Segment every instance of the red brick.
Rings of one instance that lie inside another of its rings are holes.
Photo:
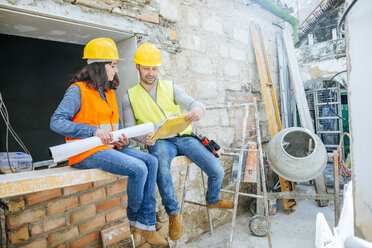
[[[67,246],[65,242],[64,244],[59,245],[55,248],[67,248]]]
[[[139,15],[139,20],[141,21],[148,22],[152,23],[159,24],[160,18],[159,19],[159,14],[154,12],[150,13],[152,12],[148,12],[146,13],[141,13],[140,17]]]
[[[117,180],[117,178],[111,178],[113,179],[109,179],[97,181],[93,182],[93,187],[97,187],[103,185],[111,183]]]
[[[27,202],[29,206],[35,205],[36,204],[54,199],[55,199],[62,196],[62,191],[59,187],[58,189],[47,190],[30,194],[27,195]]]
[[[106,218],[108,223],[118,219],[126,216],[126,209],[123,207],[119,207],[121,208],[118,208],[109,212],[106,214]]]
[[[46,214],[45,213],[45,208],[43,206],[36,208],[27,210],[23,212],[16,214],[8,215],[7,218],[8,229],[12,229],[19,226],[37,221],[38,220],[45,218]]]
[[[76,196],[72,197],[59,200],[55,202],[51,203],[48,204],[48,215],[52,215],[60,213],[74,208],[78,207],[78,197]]]
[[[84,219],[86,219],[92,216],[96,215],[96,208],[95,204],[91,204],[86,207],[80,209],[71,213],[70,216],[70,223],[74,223]]]
[[[86,184],[82,184],[68,187],[64,188],[64,195],[68,195],[71,194],[85,190],[91,189],[92,185],[91,183],[84,183]]]
[[[24,227],[18,230],[8,232],[8,237],[9,239],[12,244],[17,244],[28,240],[29,239],[29,235],[28,228],[26,227]]]
[[[126,191],[127,187],[127,179],[123,180],[125,181],[120,181],[111,185],[107,186],[107,195],[110,196],[120,193],[122,193]]]
[[[122,195],[121,202],[123,205],[127,205],[128,200],[128,196],[126,193]]]
[[[49,234],[48,238],[50,247],[58,245],[60,243],[67,241],[76,237],[79,235],[78,227],[76,225],[74,226],[70,226],[67,228],[60,231]]]
[[[105,198],[106,196],[105,188],[101,188],[96,190],[91,190],[90,192],[84,193],[84,194],[80,196],[80,204],[81,206],[98,200]]]
[[[102,214],[101,214],[92,219],[81,224],[80,225],[80,233],[86,233],[96,228],[105,224],[105,216]]]
[[[100,213],[105,211],[111,209],[120,205],[120,196],[100,202],[97,205],[97,212]]]
[[[31,231],[31,235],[34,236],[41,235],[39,234],[45,233],[58,228],[66,225],[65,217],[59,217],[61,218],[51,219],[50,219],[42,223],[39,223],[32,226]]]
[[[74,241],[69,243],[69,248],[78,248],[85,247],[97,240],[96,230]]]
[[[103,248],[102,244],[98,243],[99,244],[96,244],[92,246],[89,247],[91,248]]]
[[[173,30],[170,30],[169,35],[169,39],[174,40],[176,40],[177,34],[175,29],[171,29]]]
[[[106,223],[105,225],[98,228],[97,231],[98,240],[102,240],[101,233],[101,231],[116,225],[122,222],[109,222],[111,223]],[[124,221],[128,221],[126,218]]]
[[[28,244],[23,246],[19,246],[18,248],[47,248],[47,241],[44,237],[43,239],[38,239]]]
[[[113,244],[117,243],[126,239],[130,238],[130,232],[129,223],[127,222],[128,223],[123,223],[109,228],[101,231],[103,245],[106,247]]]
[[[25,204],[24,197],[22,196],[18,196],[16,197],[8,198],[3,200],[3,202],[7,205],[9,212],[15,212],[19,210],[25,209]]]

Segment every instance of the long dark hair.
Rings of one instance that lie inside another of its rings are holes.
[[[115,75],[113,80],[112,81],[108,81],[108,80],[105,68],[105,64],[109,64],[112,62],[94,62],[96,63],[89,64],[84,67],[76,73],[71,76],[69,82],[72,84],[81,81],[86,83],[89,88],[93,88],[96,90],[101,89],[105,92],[109,91],[111,89],[116,90],[119,84],[119,79],[117,75]]]

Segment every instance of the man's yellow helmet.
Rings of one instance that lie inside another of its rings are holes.
[[[154,44],[148,43],[144,43],[139,46],[136,51],[134,57],[133,62],[140,65],[147,66],[159,66],[162,64],[161,55],[159,50]]]

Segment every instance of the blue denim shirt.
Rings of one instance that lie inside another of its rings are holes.
[[[67,90],[62,100],[51,118],[50,127],[53,131],[65,136],[72,138],[87,138],[93,136],[96,131],[98,127],[85,124],[81,123],[75,123],[70,120],[80,111],[81,105],[81,97],[80,88],[76,85],[74,85]],[[105,94],[102,90],[98,90],[102,98],[102,99],[106,100]],[[119,119],[119,129],[123,128],[122,127],[122,123]]]

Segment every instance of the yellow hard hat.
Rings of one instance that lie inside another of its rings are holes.
[[[133,62],[140,65],[147,66],[159,66],[162,64],[161,55],[159,50],[154,44],[148,43],[144,43],[139,46],[136,51],[134,57]]]
[[[124,59],[120,59],[118,55],[118,51],[115,43],[112,39],[108,38],[102,38],[97,38],[92,40],[88,42],[84,49],[83,55],[83,59],[87,59],[100,60],[104,61],[107,60],[122,60]]]

